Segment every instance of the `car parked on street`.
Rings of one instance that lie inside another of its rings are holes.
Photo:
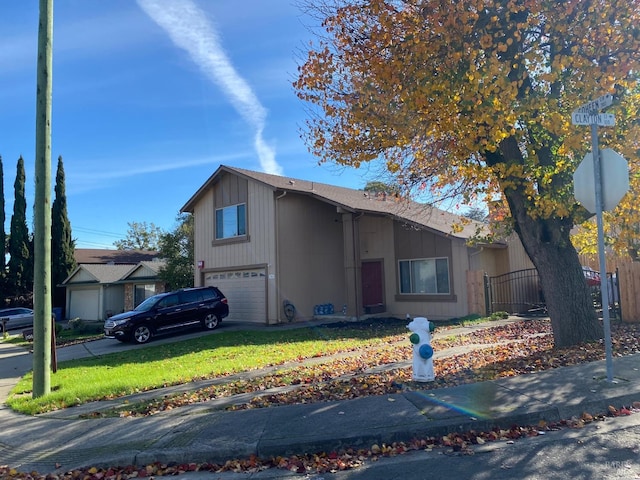
[[[33,326],[34,313],[32,309],[20,307],[14,307],[12,308],[0,309],[0,325],[2,325],[6,319],[6,331],[18,328]]]
[[[170,333],[187,328],[199,326],[205,329],[212,330],[216,328],[224,318],[228,316],[229,310],[227,299],[217,287],[196,287],[165,293],[158,294],[147,299],[131,311],[115,315],[106,320],[104,326],[105,337],[114,338],[120,341],[132,341],[140,344],[148,342],[153,336]]]

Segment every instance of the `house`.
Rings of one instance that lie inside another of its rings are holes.
[[[145,299],[157,293],[165,292],[165,284],[158,279],[158,273],[164,263],[157,258],[157,252],[128,250],[76,249],[75,254],[77,266],[62,284],[66,289],[66,317],[94,321],[104,320],[113,314],[131,310]]]
[[[458,229],[451,227],[462,218],[441,210],[381,193],[377,194],[221,165],[180,210],[194,214],[196,271],[195,285],[216,285],[229,299],[230,319],[273,324],[287,321],[284,310],[285,301],[294,304],[297,319],[310,318],[319,313],[333,312],[355,317],[376,313],[403,317],[407,315],[441,319],[464,316],[470,312],[466,272],[480,270],[494,273],[508,268],[509,256],[506,244],[469,246],[467,242],[483,224],[472,222]]]

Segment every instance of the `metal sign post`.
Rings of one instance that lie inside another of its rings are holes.
[[[615,122],[614,116],[610,114],[598,114],[597,111],[605,108],[611,104],[613,99],[612,95],[607,94],[576,109],[572,114],[572,124],[577,125],[591,124],[591,133],[595,191],[595,199],[600,271],[601,298],[602,302],[604,333],[606,362],[607,382],[614,383],[613,372],[612,349],[609,306],[608,284],[606,270],[606,259],[604,245],[603,212],[603,200],[602,179],[601,158],[598,141],[598,125],[607,126],[613,126]]]
[[[610,323],[608,286],[604,240],[602,190],[602,182],[601,157],[598,142],[597,124],[592,122],[591,127],[592,146],[594,169],[596,208],[596,213],[598,244],[598,249],[600,269],[601,295],[601,300],[603,315],[607,382],[613,382],[612,344]]]

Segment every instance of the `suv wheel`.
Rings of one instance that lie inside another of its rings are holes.
[[[212,330],[216,328],[219,324],[220,323],[218,318],[216,314],[212,313],[208,313],[210,314],[207,314],[203,321],[204,327],[209,330]]]
[[[143,324],[136,327],[132,333],[132,337],[135,343],[141,344],[145,343],[149,341],[152,335],[152,333],[148,326]]]

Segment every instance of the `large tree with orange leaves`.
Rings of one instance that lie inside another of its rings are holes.
[[[475,196],[503,201],[511,223],[539,273],[553,327],[557,347],[600,339],[603,333],[593,308],[575,248],[571,245],[570,230],[589,216],[573,197],[572,173],[590,147],[589,127],[571,126],[571,110],[603,93],[615,93],[616,102],[611,110],[618,118],[616,129],[601,129],[600,144],[616,149],[628,158],[638,155],[637,88],[640,65],[640,0],[337,0],[307,1],[305,5],[323,20],[323,31],[311,46],[294,85],[299,98],[309,103],[311,112],[303,135],[311,151],[322,160],[358,167],[366,161],[382,161],[407,190],[417,183],[467,200]]]

